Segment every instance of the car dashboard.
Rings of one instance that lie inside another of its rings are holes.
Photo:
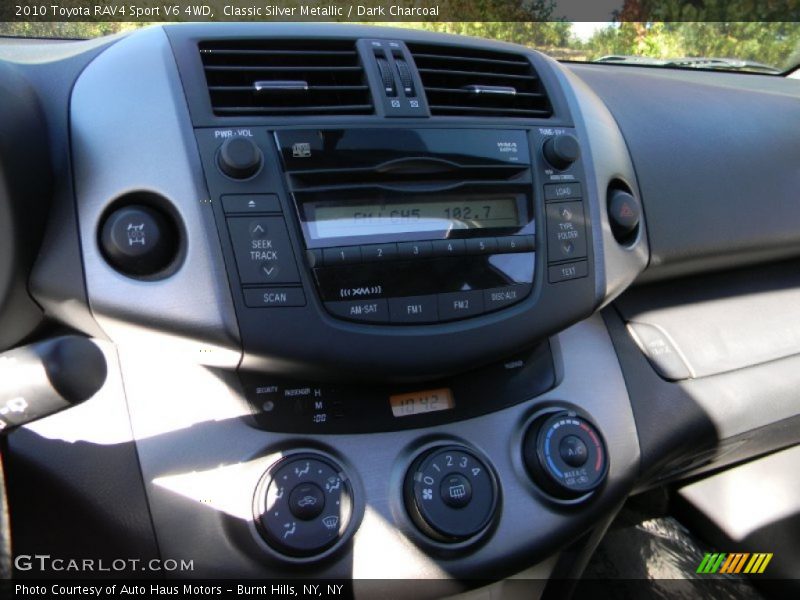
[[[536,51],[505,43],[390,28],[304,24],[162,25],[104,40],[0,46],[3,144],[0,207],[9,216],[0,227],[9,246],[0,323],[5,348],[41,331],[75,331],[92,338],[109,363],[107,381],[89,401],[9,434],[5,454],[15,552],[191,560],[193,571],[169,577],[264,579],[286,577],[358,580],[377,589],[395,579],[439,580],[437,593],[525,572],[542,581],[574,572],[629,496],[792,446],[798,437],[800,190],[800,81],[770,76],[559,63]]]

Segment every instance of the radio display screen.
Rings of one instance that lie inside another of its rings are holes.
[[[470,229],[511,228],[523,226],[526,215],[520,215],[520,204],[516,195],[476,197],[459,198],[454,196],[425,198],[417,196],[413,201],[403,201],[388,203],[356,203],[323,201],[306,203],[305,209],[311,236],[315,239],[325,239],[355,236],[389,235],[408,233],[418,233]]]

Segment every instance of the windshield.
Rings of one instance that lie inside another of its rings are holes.
[[[537,49],[559,60],[576,61],[594,61],[612,64],[630,64],[650,66],[736,70],[775,73],[785,72],[800,64],[800,23],[792,22],[575,22],[567,21],[545,22],[432,22],[413,22],[369,23],[380,25],[396,26],[467,35],[512,42]],[[152,24],[143,22],[1,22],[0,35],[7,36],[70,39],[84,39],[122,32]]]

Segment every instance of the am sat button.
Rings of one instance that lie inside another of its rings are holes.
[[[243,290],[245,299],[245,305],[252,308],[269,307],[295,307],[304,306],[306,302],[303,289],[299,287],[289,287],[285,288],[252,288]]]
[[[479,290],[472,291],[438,294],[438,302],[439,316],[441,321],[459,319],[478,315],[484,311],[483,292]]]
[[[334,315],[345,319],[356,321],[378,323],[387,323],[389,320],[388,302],[384,299],[376,299],[374,300],[346,301],[329,302],[325,303],[326,308]]]
[[[550,266],[548,270],[548,276],[550,283],[556,283],[588,276],[588,266],[586,261],[577,261],[579,262],[567,263],[558,265]]]
[[[495,310],[511,305],[520,301],[530,293],[531,288],[531,284],[517,284],[507,286],[484,290],[484,307],[487,312]]]

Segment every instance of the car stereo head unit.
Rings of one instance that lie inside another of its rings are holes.
[[[530,291],[534,273],[535,223],[533,212],[531,158],[525,130],[449,130],[445,129],[393,130],[369,129],[335,130],[279,130],[275,136],[319,292],[329,313],[348,320],[402,325],[456,320],[490,312],[523,299]]]
[[[241,370],[331,378],[355,377],[361,380],[401,381],[437,378],[509,356],[590,313],[598,302],[591,223],[592,203],[574,128],[521,122],[513,127],[484,124],[439,126],[417,121],[317,121],[310,127],[238,124],[195,129],[209,191],[209,202],[204,205],[217,226],[244,349]],[[568,150],[570,161],[554,161],[546,149]]]

